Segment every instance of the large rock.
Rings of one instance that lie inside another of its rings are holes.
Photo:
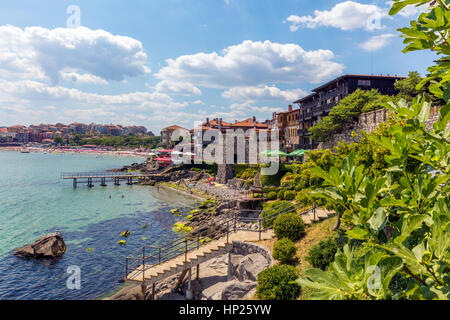
[[[254,281],[249,281],[249,280],[241,282],[237,280],[233,280],[226,283],[227,285],[223,288],[222,293],[222,300],[237,300],[241,299],[245,296],[246,296],[248,292],[254,288],[255,288],[257,283]]]
[[[64,254],[66,250],[66,246],[64,240],[59,232],[55,232],[44,236],[40,238],[34,242],[17,249],[14,255],[27,258],[52,258],[60,256]]]
[[[249,280],[252,281],[256,281],[258,273],[269,267],[269,263],[263,255],[259,253],[255,253],[246,256],[240,261],[236,268],[235,273],[236,278],[241,281]]]
[[[235,279],[230,281],[224,282],[220,282],[202,291],[202,300],[238,300],[244,297],[250,291],[256,286],[256,282],[247,280],[242,282]]]
[[[136,285],[134,286],[128,286],[122,289],[112,296],[104,299],[102,300],[144,300],[144,294],[142,293],[142,289],[141,285]]]

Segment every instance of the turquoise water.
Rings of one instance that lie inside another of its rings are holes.
[[[36,153],[24,154],[17,152],[0,151],[0,299],[92,299],[119,286],[117,280],[125,275],[125,256],[144,244],[152,244],[171,239],[177,236],[172,230],[173,223],[178,219],[170,214],[170,208],[180,208],[185,213],[196,204],[196,200],[174,191],[145,186],[115,186],[101,187],[97,185],[90,189],[82,185],[73,190],[71,180],[65,181],[60,179],[60,172],[105,170],[142,161],[142,158],[69,154],[50,154]],[[42,235],[59,230],[67,245],[67,251],[64,256],[56,260],[33,261],[12,256],[14,248],[30,243]],[[67,290],[66,281],[68,276],[67,267],[73,265],[79,266],[81,270],[81,290]],[[125,246],[118,245],[117,241],[122,239],[119,234],[124,230],[130,230],[131,234]],[[142,228],[145,223],[148,227]]]

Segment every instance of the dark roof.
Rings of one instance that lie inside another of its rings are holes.
[[[316,92],[325,87],[329,85],[342,79],[349,78],[361,78],[368,79],[366,78],[373,79],[396,79],[394,80],[401,79],[405,79],[405,77],[398,76],[384,75],[364,75],[350,74],[346,74],[330,81],[312,90],[312,91]]]
[[[340,80],[350,78],[371,79],[390,79],[399,80],[407,78],[405,77],[399,76],[393,75],[395,76],[387,75],[367,75],[349,74],[345,74],[326,83],[322,85],[311,90],[311,91],[315,92],[309,95],[293,102],[297,104],[308,99],[313,96],[319,91],[325,87],[326,87]]]
[[[295,104],[297,104],[307,100],[316,95],[318,94],[314,92],[314,93],[308,95],[298,100],[294,101]]]

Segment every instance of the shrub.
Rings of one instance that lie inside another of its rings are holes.
[[[256,295],[258,299],[265,300],[292,300],[296,298],[300,292],[300,286],[294,282],[297,278],[298,274],[295,267],[287,265],[275,265],[260,272],[257,277]]]
[[[312,202],[310,195],[311,189],[307,188],[308,189],[304,189],[298,192],[296,196],[296,202],[305,205],[311,204]]]
[[[278,189],[276,186],[266,186],[268,187],[263,187],[263,191],[266,193],[274,192],[276,193]]]
[[[286,263],[292,261],[296,255],[297,249],[294,244],[291,240],[287,238],[283,238],[283,239],[276,241],[273,248],[273,255],[272,253],[273,258],[283,263]]]
[[[265,203],[263,207],[263,211],[261,213],[261,218],[264,218],[270,216],[279,211],[289,208],[292,204],[286,201],[280,200],[278,200],[271,203]],[[275,219],[275,214],[272,218],[267,220],[263,221],[263,227],[266,228],[272,227]],[[287,213],[290,210],[286,210]]]
[[[284,194],[286,190],[282,189],[278,191],[277,195],[277,199],[283,200],[284,198]]]
[[[267,195],[267,199],[270,200],[276,200],[277,198],[277,193],[275,192],[269,192]]]
[[[320,241],[319,243],[310,249],[308,257],[306,258],[308,262],[310,262],[313,267],[318,268],[325,270],[329,264],[333,262],[336,253],[338,249],[338,245],[334,239],[330,237],[329,239]]]
[[[290,201],[294,199],[296,194],[295,193],[294,191],[288,190],[286,192],[285,190],[284,196],[284,200],[286,200]]]
[[[302,235],[305,229],[305,225],[302,219],[298,214],[292,212],[290,213],[284,213],[279,215],[275,220],[273,224],[274,233],[278,239],[287,238],[293,241],[298,240]]]

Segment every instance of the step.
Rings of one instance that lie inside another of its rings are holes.
[[[172,259],[163,262],[159,265],[153,266],[146,266],[143,278],[142,270],[136,269],[126,277],[130,280],[138,281],[149,280],[153,278],[158,278],[165,279],[164,275],[167,274],[169,275],[178,272],[180,268],[185,268],[186,263],[191,264],[195,263],[201,259],[205,258],[209,255],[217,253],[231,245],[221,242],[216,243],[211,243],[187,253],[187,262],[185,255],[180,255]],[[142,266],[139,267],[142,269]]]

